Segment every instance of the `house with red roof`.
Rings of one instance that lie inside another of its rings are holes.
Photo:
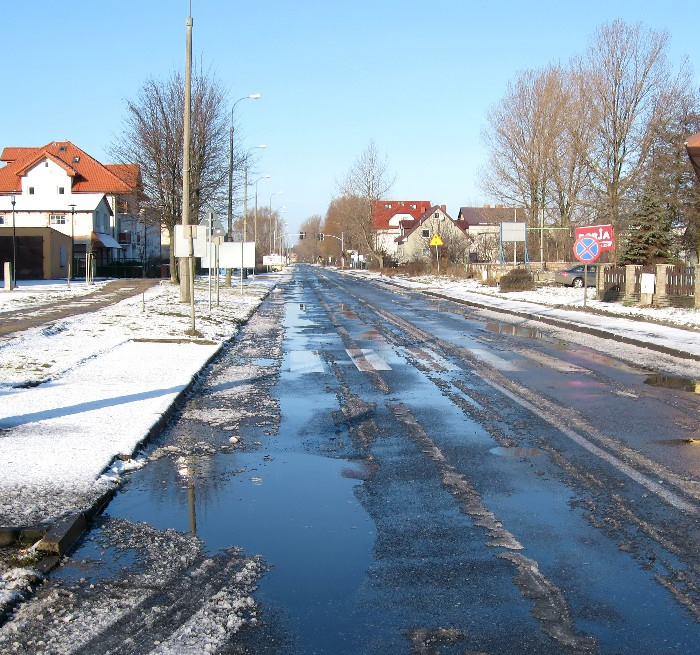
[[[420,260],[431,260],[434,256],[435,247],[431,249],[431,244],[436,244],[441,249],[440,258],[448,257],[453,261],[462,261],[466,263],[470,241],[467,235],[467,225],[465,221],[452,219],[447,213],[445,206],[435,206],[428,207],[417,219],[403,225],[401,234],[396,238],[397,250],[397,261],[402,264]]]
[[[85,270],[86,260],[97,266],[108,264],[119,259],[122,246],[118,240],[118,209],[127,213],[137,211],[137,196],[140,185],[140,168],[134,164],[103,165],[69,141],[59,141],[40,147],[5,147],[0,157],[0,217],[0,263],[15,259],[16,279],[49,278],[66,277],[70,265],[74,274]]]
[[[396,240],[401,235],[402,231],[414,223],[432,205],[429,201],[421,200],[377,200],[372,203],[372,229],[375,235],[375,241],[377,249],[383,251],[389,258],[396,259],[398,246]]]
[[[697,133],[688,138],[685,145],[687,153],[690,159],[696,174],[700,181],[700,133]]]

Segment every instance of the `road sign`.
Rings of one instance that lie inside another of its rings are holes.
[[[432,247],[433,246],[443,246],[444,244],[442,240],[439,235],[435,233],[432,238],[429,245]]]
[[[582,236],[575,241],[573,249],[574,255],[578,261],[585,263],[590,263],[596,261],[600,255],[601,249],[598,239],[592,236]]]
[[[579,227],[575,229],[575,238],[577,239],[584,237],[593,237],[597,239],[599,243],[599,251],[613,250],[615,246],[614,233],[612,225],[607,224],[605,225],[596,225],[585,227]]]

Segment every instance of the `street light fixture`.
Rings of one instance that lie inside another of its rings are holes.
[[[269,204],[269,225],[270,247],[270,254],[273,254],[274,250],[273,245],[273,238],[272,215],[272,198],[276,195],[283,193],[284,192],[280,190],[271,194]],[[275,226],[275,232],[276,230],[276,224]]]
[[[14,194],[11,197],[12,212],[13,228],[13,233],[12,242],[13,246],[12,267],[12,281],[11,288],[15,288],[17,286],[16,283],[16,219],[15,210],[16,198]]]
[[[234,125],[234,111],[237,104],[242,101],[247,99],[251,99],[255,100],[260,98],[262,94],[256,93],[240,98],[234,102],[231,111],[230,138],[229,166],[228,189],[228,220],[227,224],[228,232],[228,239],[232,240],[232,193],[233,167]]]
[[[262,176],[255,181],[255,202],[254,225],[254,241],[257,245],[257,224],[258,202],[258,194],[257,185],[260,180],[265,179],[269,179],[271,176],[268,174]]]
[[[263,144],[249,149],[246,153],[245,158],[246,163],[244,169],[244,203],[243,222],[243,226],[242,241],[247,241],[247,200],[248,178],[248,171],[249,167],[247,161],[249,156],[253,149],[259,148],[264,149],[268,146]]]

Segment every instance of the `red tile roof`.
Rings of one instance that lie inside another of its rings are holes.
[[[0,193],[21,192],[21,178],[33,166],[47,158],[63,168],[72,179],[72,193],[98,193],[123,194],[133,191],[138,181],[138,165],[103,165],[69,141],[53,142],[39,148],[19,147],[7,147],[3,149],[0,159],[8,164],[0,169]]]
[[[688,138],[686,144],[686,149],[694,169],[700,181],[700,132]]]
[[[403,201],[387,200],[379,200],[373,202],[372,211],[372,230],[379,230],[398,229],[389,225],[389,221],[395,214],[408,214],[415,219],[419,218],[431,205],[430,201],[401,200]],[[415,205],[415,209],[411,207]]]

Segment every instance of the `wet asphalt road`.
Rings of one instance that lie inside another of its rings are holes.
[[[696,393],[659,385],[654,373],[566,339],[566,333],[517,325],[508,319],[301,265],[264,304],[243,334],[207,373],[177,417],[148,451],[149,465],[135,473],[67,564],[41,591],[20,628],[25,634],[11,652],[202,652],[243,653],[542,653],[694,653],[700,636],[698,519],[699,413]],[[243,611],[237,632],[203,608],[211,599],[249,597],[256,603]],[[197,624],[222,628],[198,639],[201,650],[179,650],[183,629],[197,612]],[[120,618],[102,621],[87,642],[81,641],[79,615],[98,616],[105,610]],[[49,622],[47,609],[60,596],[71,620]],[[226,585],[246,565],[251,574],[235,590]],[[191,552],[190,558],[163,555],[159,570],[152,552]],[[39,637],[56,649],[34,650]],[[223,576],[200,574],[211,569],[230,572]],[[142,581],[157,578],[157,593]]]

